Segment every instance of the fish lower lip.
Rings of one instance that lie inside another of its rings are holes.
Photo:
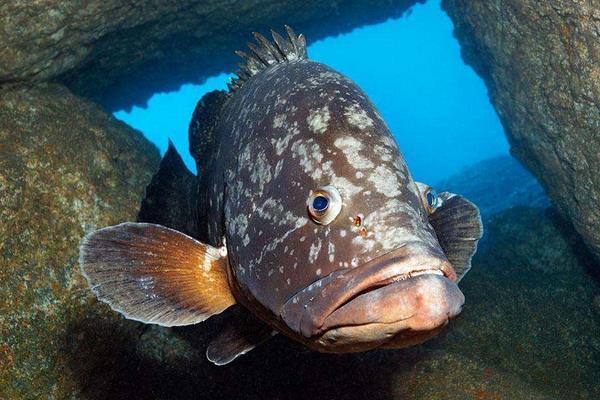
[[[428,274],[443,276],[450,281],[456,281],[456,274],[444,255],[438,250],[419,242],[410,242],[396,250],[372,260],[354,269],[337,271],[332,274],[316,282],[318,290],[308,287],[304,289],[291,298],[282,308],[281,316],[289,328],[307,338],[320,334],[325,320],[328,316],[342,306],[358,296],[383,287],[387,285]]]
[[[346,303],[327,316],[320,330],[318,341],[324,346],[331,348],[339,348],[356,349],[377,347],[401,333],[416,333],[420,332],[426,336],[430,332],[436,332],[461,312],[464,301],[464,297],[454,282],[437,273],[424,272],[409,279],[403,279],[361,294]]]

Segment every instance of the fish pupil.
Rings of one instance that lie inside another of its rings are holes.
[[[321,195],[317,196],[313,199],[313,207],[316,211],[321,212],[326,210],[329,204],[329,200],[325,197]]]
[[[437,197],[435,193],[431,191],[427,193],[427,201],[429,206],[433,208],[436,204],[437,200]]]

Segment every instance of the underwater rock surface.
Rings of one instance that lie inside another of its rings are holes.
[[[286,23],[312,40],[348,31],[355,27],[400,15],[412,5],[425,0],[353,0],[342,2],[310,0],[299,2],[295,1],[259,0],[234,2],[217,0],[206,1],[194,0],[177,1],[161,0],[130,2],[115,0],[103,1],[95,0],[84,3],[53,0],[40,2],[21,0],[0,2],[0,79],[0,84],[18,81],[60,80],[79,95],[91,98],[113,110],[130,107],[133,103],[140,104],[156,92],[172,90],[187,82],[199,82],[210,76],[233,68],[239,60],[232,50],[244,48],[249,32],[283,28]]]
[[[64,398],[75,392],[80,399],[195,399],[199,398],[298,399],[545,399],[570,398],[593,399],[600,397],[600,313],[597,308],[600,285],[578,237],[558,214],[550,209],[517,207],[492,216],[487,227],[490,239],[474,259],[473,267],[460,284],[468,301],[462,315],[439,337],[421,346],[402,350],[378,350],[354,355],[330,355],[311,352],[280,335],[227,366],[217,368],[204,358],[205,347],[224,320],[220,315],[202,325],[169,329],[157,326],[146,326],[142,331],[111,313],[91,311],[74,332],[79,345],[66,348],[68,356],[67,372],[80,379],[76,386],[60,386]]]
[[[477,163],[467,167],[457,174],[437,183],[434,187],[438,192],[447,191],[454,193],[459,193],[473,202],[479,209],[485,225],[493,215],[503,210],[517,206],[525,206],[543,208],[550,206],[550,201],[535,177],[529,172],[514,158],[510,156],[498,156]]]
[[[98,386],[111,384],[111,374],[120,369],[117,350],[126,343],[135,342],[144,327],[140,324],[125,320],[97,300],[78,271],[78,245],[82,236],[93,229],[127,220],[134,220],[145,188],[158,165],[158,150],[137,132],[112,117],[90,102],[76,97],[61,85],[42,85],[35,87],[0,91],[0,387],[0,399],[34,398],[82,398],[91,381]],[[88,357],[90,353],[98,355],[102,363]],[[82,383],[85,376],[99,377]]]
[[[486,82],[491,99],[499,114],[511,144],[511,152],[538,177],[550,196],[571,221],[595,254],[600,260],[600,208],[595,205],[600,203],[600,96],[600,9],[598,1],[578,1],[556,0],[543,2],[531,0],[509,0],[474,1],[442,0],[442,6],[453,20],[464,58]]]

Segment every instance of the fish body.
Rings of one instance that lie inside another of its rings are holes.
[[[196,323],[237,303],[251,313],[209,345],[208,356],[215,363],[224,364],[278,332],[321,352],[356,352],[378,347],[398,348],[420,343],[431,337],[459,313],[465,300],[456,283],[467,271],[482,230],[478,209],[464,198],[450,193],[437,193],[426,185],[414,182],[391,132],[371,102],[356,84],[335,70],[307,58],[304,39],[288,29],[287,40],[274,33],[272,42],[259,35],[250,55],[239,52],[244,60],[238,78],[230,84],[230,92],[211,92],[199,102],[190,125],[190,149],[198,164],[198,180],[185,176],[186,188],[178,188],[169,172],[180,167],[171,147],[159,170],[155,193],[150,193],[140,215],[147,214],[157,203],[151,199],[171,199],[190,215],[185,224],[159,220],[172,227],[185,226],[190,237],[157,224],[123,224],[92,233],[82,242],[81,267],[99,298],[130,318],[171,326]],[[257,325],[255,339],[242,334],[242,326]],[[190,229],[189,220],[198,222]]]

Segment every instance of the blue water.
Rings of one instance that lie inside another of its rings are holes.
[[[461,59],[459,45],[452,33],[452,24],[449,18],[440,8],[440,0],[432,0],[423,5],[417,5],[404,17],[376,25],[356,29],[350,33],[312,43],[308,48],[309,58],[325,63],[352,78],[368,95],[378,108],[397,139],[415,179],[427,182],[435,182],[457,172],[467,165],[498,155],[508,154],[508,144],[496,113],[489,101],[484,83]],[[147,108],[134,107],[131,112],[117,111],[115,116],[142,132],[164,152],[167,146],[167,139],[171,138],[189,168],[195,172],[193,160],[188,152],[187,129],[195,104],[205,92],[225,88],[230,75],[223,74],[209,79],[202,85],[184,85],[176,92],[155,94],[149,101]]]

